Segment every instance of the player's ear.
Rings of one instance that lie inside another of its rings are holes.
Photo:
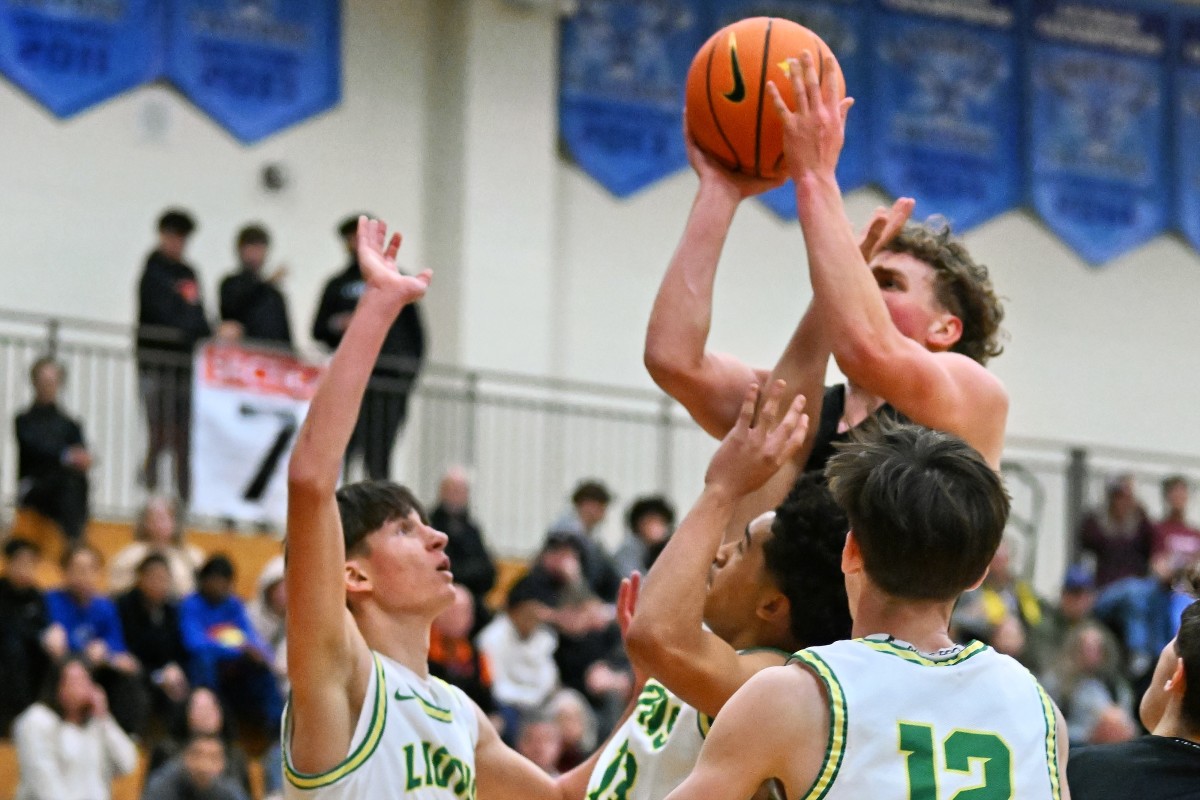
[[[864,568],[861,551],[854,536],[853,529],[847,533],[845,544],[843,548],[841,566],[842,572],[847,575],[862,572]]]
[[[348,596],[363,593],[371,590],[372,584],[369,576],[364,569],[362,564],[356,559],[350,559],[345,564],[344,571],[345,587]]]
[[[756,613],[763,620],[774,625],[782,625],[786,627],[790,624],[790,603],[788,599],[783,593],[776,590],[769,593],[761,600]]]
[[[1181,697],[1187,691],[1186,680],[1186,672],[1183,658],[1176,658],[1175,666],[1164,688],[1169,692],[1178,692]]]
[[[972,591],[979,588],[987,577],[990,572],[990,564],[972,585],[964,591]]]
[[[950,351],[961,338],[963,333],[963,325],[961,319],[948,312],[944,312],[932,322],[926,338],[928,346],[935,351]]]

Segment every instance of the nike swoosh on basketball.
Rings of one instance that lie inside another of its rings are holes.
[[[738,103],[742,102],[746,96],[746,86],[738,58],[736,38],[732,33],[729,38],[729,44],[731,63],[734,82],[734,88],[729,92],[724,94],[724,97],[731,102]]]

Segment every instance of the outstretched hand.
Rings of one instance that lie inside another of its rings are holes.
[[[786,181],[786,175],[775,178],[759,178],[743,174],[726,167],[700,148],[692,135],[687,122],[687,112],[685,107],[684,113],[683,134],[689,162],[703,184],[714,185],[724,190],[734,199],[739,200],[764,193],[778,187]]]
[[[386,223],[363,216],[359,218],[357,234],[357,253],[359,265],[368,288],[383,292],[387,298],[406,305],[422,298],[430,282],[433,273],[427,269],[415,276],[408,276],[399,271],[395,260],[403,237],[395,232],[388,241]]]
[[[798,452],[804,442],[808,430],[809,418],[803,411],[806,401],[804,395],[797,395],[788,407],[781,409],[781,397],[786,387],[783,381],[775,380],[761,397],[757,384],[748,386],[737,422],[726,436],[710,463],[705,478],[706,487],[721,487],[732,499],[738,499],[758,489]]]
[[[901,197],[894,202],[890,209],[882,206],[876,208],[860,239],[860,250],[865,261],[869,264],[896,236],[900,232],[911,217],[915,204],[912,198]]]
[[[846,117],[854,101],[850,97],[839,99],[837,95],[836,64],[832,57],[827,57],[823,64],[824,83],[820,82],[812,54],[805,50],[800,61],[788,59],[788,73],[796,101],[796,111],[789,109],[774,81],[768,83],[767,89],[783,127],[783,148],[791,177],[798,181],[807,174],[833,177],[844,141]]]
[[[640,572],[634,571],[630,576],[622,580],[619,589],[617,598],[616,615],[623,642],[627,641],[628,633],[635,613],[640,589],[641,577]],[[631,664],[633,671],[635,684],[634,691],[638,693],[650,677],[642,667],[631,659]]]

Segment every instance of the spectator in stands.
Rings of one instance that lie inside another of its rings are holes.
[[[1031,585],[1019,577],[1012,564],[1014,553],[1019,551],[1019,544],[1011,533],[1003,538],[990,564],[988,572],[980,587],[963,595],[954,612],[953,621],[962,637],[979,639],[1005,655],[1012,656],[1036,673],[1048,663],[1048,651],[1055,645],[1046,626],[1046,614],[1042,602]]]
[[[282,554],[274,557],[265,564],[258,578],[256,596],[247,606],[247,615],[260,640],[265,644],[270,658],[269,664],[279,679],[286,679],[285,640],[286,586],[284,580],[284,559]]]
[[[158,246],[147,258],[138,288],[137,359],[140,391],[147,415],[148,447],[140,475],[142,483],[151,491],[157,490],[159,458],[165,450],[171,451],[175,470],[177,494],[186,502],[190,491],[189,461],[191,404],[192,358],[196,343],[212,334],[204,309],[200,284],[193,268],[183,261],[186,245],[195,228],[195,221],[184,211],[173,209],[162,214],[158,223]]]
[[[615,602],[621,578],[616,566],[599,537],[599,528],[607,513],[607,509],[612,497],[606,486],[600,481],[589,479],[578,484],[571,496],[572,508],[557,519],[550,527],[550,534],[569,534],[578,542],[584,578],[595,594],[607,603]]]
[[[1045,615],[1045,640],[1048,644],[1045,658],[1041,660],[1039,676],[1043,678],[1070,659],[1065,645],[1082,625],[1097,622],[1093,612],[1096,599],[1095,581],[1090,569],[1080,563],[1068,568],[1064,578],[1058,605],[1042,604]],[[1102,625],[1101,630],[1108,642],[1105,646],[1121,650],[1112,632]]]
[[[246,793],[250,793],[249,773],[246,755],[237,743],[232,722],[217,696],[210,689],[199,687],[192,690],[170,720],[166,737],[157,743],[151,752],[148,764],[148,772],[153,773],[182,753],[191,739],[197,736],[211,736],[219,738],[224,744],[224,766],[221,773],[223,777]]]
[[[346,452],[347,462],[361,452],[367,475],[373,479],[388,479],[390,471],[390,459],[395,440],[406,419],[409,398],[417,379],[425,353],[425,335],[418,303],[405,306],[387,334],[363,399],[357,424]],[[357,258],[356,243],[358,216],[345,218],[337,230],[350,260],[345,269],[330,280],[325,286],[312,329],[313,338],[334,351],[340,343],[365,286]]]
[[[1163,519],[1155,526],[1152,553],[1156,555],[1166,553],[1172,560],[1174,569],[1188,569],[1193,565],[1200,563],[1200,530],[1189,524],[1186,518],[1189,498],[1189,485],[1187,479],[1179,474],[1165,479],[1161,485],[1166,513]]]
[[[517,740],[517,751],[553,777],[560,774],[558,767],[563,751],[563,740],[562,731],[556,721],[550,716],[532,715],[522,722]]]
[[[193,734],[180,755],[173,758],[148,775],[141,800],[248,800],[248,794],[235,782],[224,775],[225,762],[225,743],[219,736],[208,734]]]
[[[1142,800],[1178,800],[1195,797],[1200,786],[1200,695],[1195,677],[1200,674],[1200,602],[1193,602],[1183,613],[1180,631],[1160,654],[1152,681],[1140,704],[1140,718],[1151,734],[1127,743],[1086,749],[1071,753],[1067,772],[1071,795],[1076,800],[1113,800],[1131,798]]]
[[[488,657],[479,651],[470,639],[473,622],[474,599],[468,589],[456,583],[454,602],[434,620],[431,631],[428,660],[430,674],[458,687],[487,714],[493,714],[497,709],[492,692],[492,672]]]
[[[15,794],[16,800],[106,800],[111,797],[112,779],[134,771],[138,756],[135,744],[112,718],[105,693],[92,679],[85,664],[77,658],[68,658],[53,671],[46,683],[42,698],[19,716],[14,726],[13,737],[17,752],[20,781]]]
[[[1101,589],[1120,578],[1141,576],[1146,574],[1154,532],[1146,512],[1135,496],[1133,476],[1126,474],[1113,477],[1106,483],[1106,506],[1088,514],[1081,523],[1079,534],[1079,549],[1094,556],[1097,586]]]
[[[250,623],[244,604],[233,594],[234,568],[228,557],[218,554],[209,558],[197,573],[198,591],[182,599],[180,606],[180,621],[184,644],[189,656],[189,677],[194,685],[213,689],[227,707],[246,711],[250,719],[264,730],[272,730],[278,725],[282,710],[282,700],[271,667],[271,653]]]
[[[113,558],[109,568],[109,586],[113,593],[124,592],[134,585],[136,569],[150,553],[161,555],[168,564],[171,580],[171,597],[178,599],[194,591],[196,571],[204,561],[204,554],[197,546],[184,544],[182,527],[176,503],[166,496],[151,496],[142,508],[134,534],[135,541],[120,550]]]
[[[505,731],[520,730],[520,721],[543,708],[559,684],[558,668],[553,657],[559,642],[553,628],[543,621],[547,609],[536,597],[529,578],[523,578],[510,589],[505,612],[496,616],[478,635],[477,644],[490,661],[493,672],[493,693],[505,722]]]
[[[293,346],[286,301],[278,287],[286,276],[287,268],[280,265],[268,276],[263,275],[270,244],[269,233],[261,225],[248,225],[239,231],[236,242],[239,267],[221,281],[219,293],[220,318],[224,324],[232,323],[238,337],[292,350]]]
[[[1128,660],[1126,673],[1138,688],[1144,689],[1143,679],[1148,678],[1156,654],[1173,638],[1178,627],[1182,609],[1190,602],[1186,582],[1187,574],[1174,566],[1174,560],[1167,552],[1152,558],[1150,576],[1123,578],[1104,588],[1097,598],[1094,610],[1096,616],[1117,632],[1126,648]]]
[[[69,545],[81,540],[88,518],[88,472],[93,460],[85,442],[81,425],[62,411],[58,404],[59,392],[65,377],[65,369],[53,357],[42,357],[35,362],[29,372],[34,391],[34,403],[15,417],[15,430],[18,446],[18,506],[34,510],[55,522],[63,532]]]
[[[1131,707],[1132,693],[1120,670],[1119,654],[1098,624],[1089,622],[1080,626],[1067,641],[1063,659],[1046,676],[1045,688],[1055,700],[1066,719],[1072,746],[1127,740],[1137,732],[1127,710]]]
[[[560,773],[568,771],[587,759],[597,746],[599,739],[595,715],[584,696],[575,690],[566,688],[558,691],[549,703],[549,712],[559,726],[563,745],[558,767]]]
[[[618,574],[628,576],[635,571],[645,573],[665,546],[675,524],[675,510],[667,499],[658,495],[639,497],[631,506],[627,515],[628,530],[625,539],[614,555]]]
[[[490,616],[485,600],[496,582],[496,567],[484,543],[483,533],[469,511],[470,485],[466,471],[461,467],[454,466],[446,471],[440,482],[437,502],[430,516],[430,526],[448,535],[445,554],[450,558],[455,581],[469,589],[475,597],[476,632],[488,623]]]
[[[187,659],[183,644],[177,607],[173,599],[171,574],[167,560],[160,553],[150,553],[138,565],[135,585],[115,600],[128,649],[141,665],[144,685],[159,719],[167,717],[187,696],[189,685],[183,666]]]
[[[64,577],[64,588],[50,592],[45,596],[51,620],[65,629],[69,651],[82,658],[111,701],[112,713],[126,731],[139,732],[144,724],[149,698],[141,683],[141,669],[136,659],[128,652],[118,612],[114,602],[99,591],[103,559],[98,550],[87,544],[80,544],[65,552],[61,561]]]
[[[41,553],[35,543],[19,538],[10,538],[4,545],[4,572],[0,579],[0,676],[0,737],[4,736],[14,718],[36,700],[38,691],[37,677],[45,675],[51,661],[56,661],[67,655],[66,631],[60,626],[51,624],[43,595],[36,585],[36,575]]]

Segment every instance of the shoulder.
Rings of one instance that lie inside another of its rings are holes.
[[[43,735],[49,729],[56,727],[61,718],[41,702],[36,702],[16,717],[13,724],[13,736],[17,739],[31,735],[38,736]]]

